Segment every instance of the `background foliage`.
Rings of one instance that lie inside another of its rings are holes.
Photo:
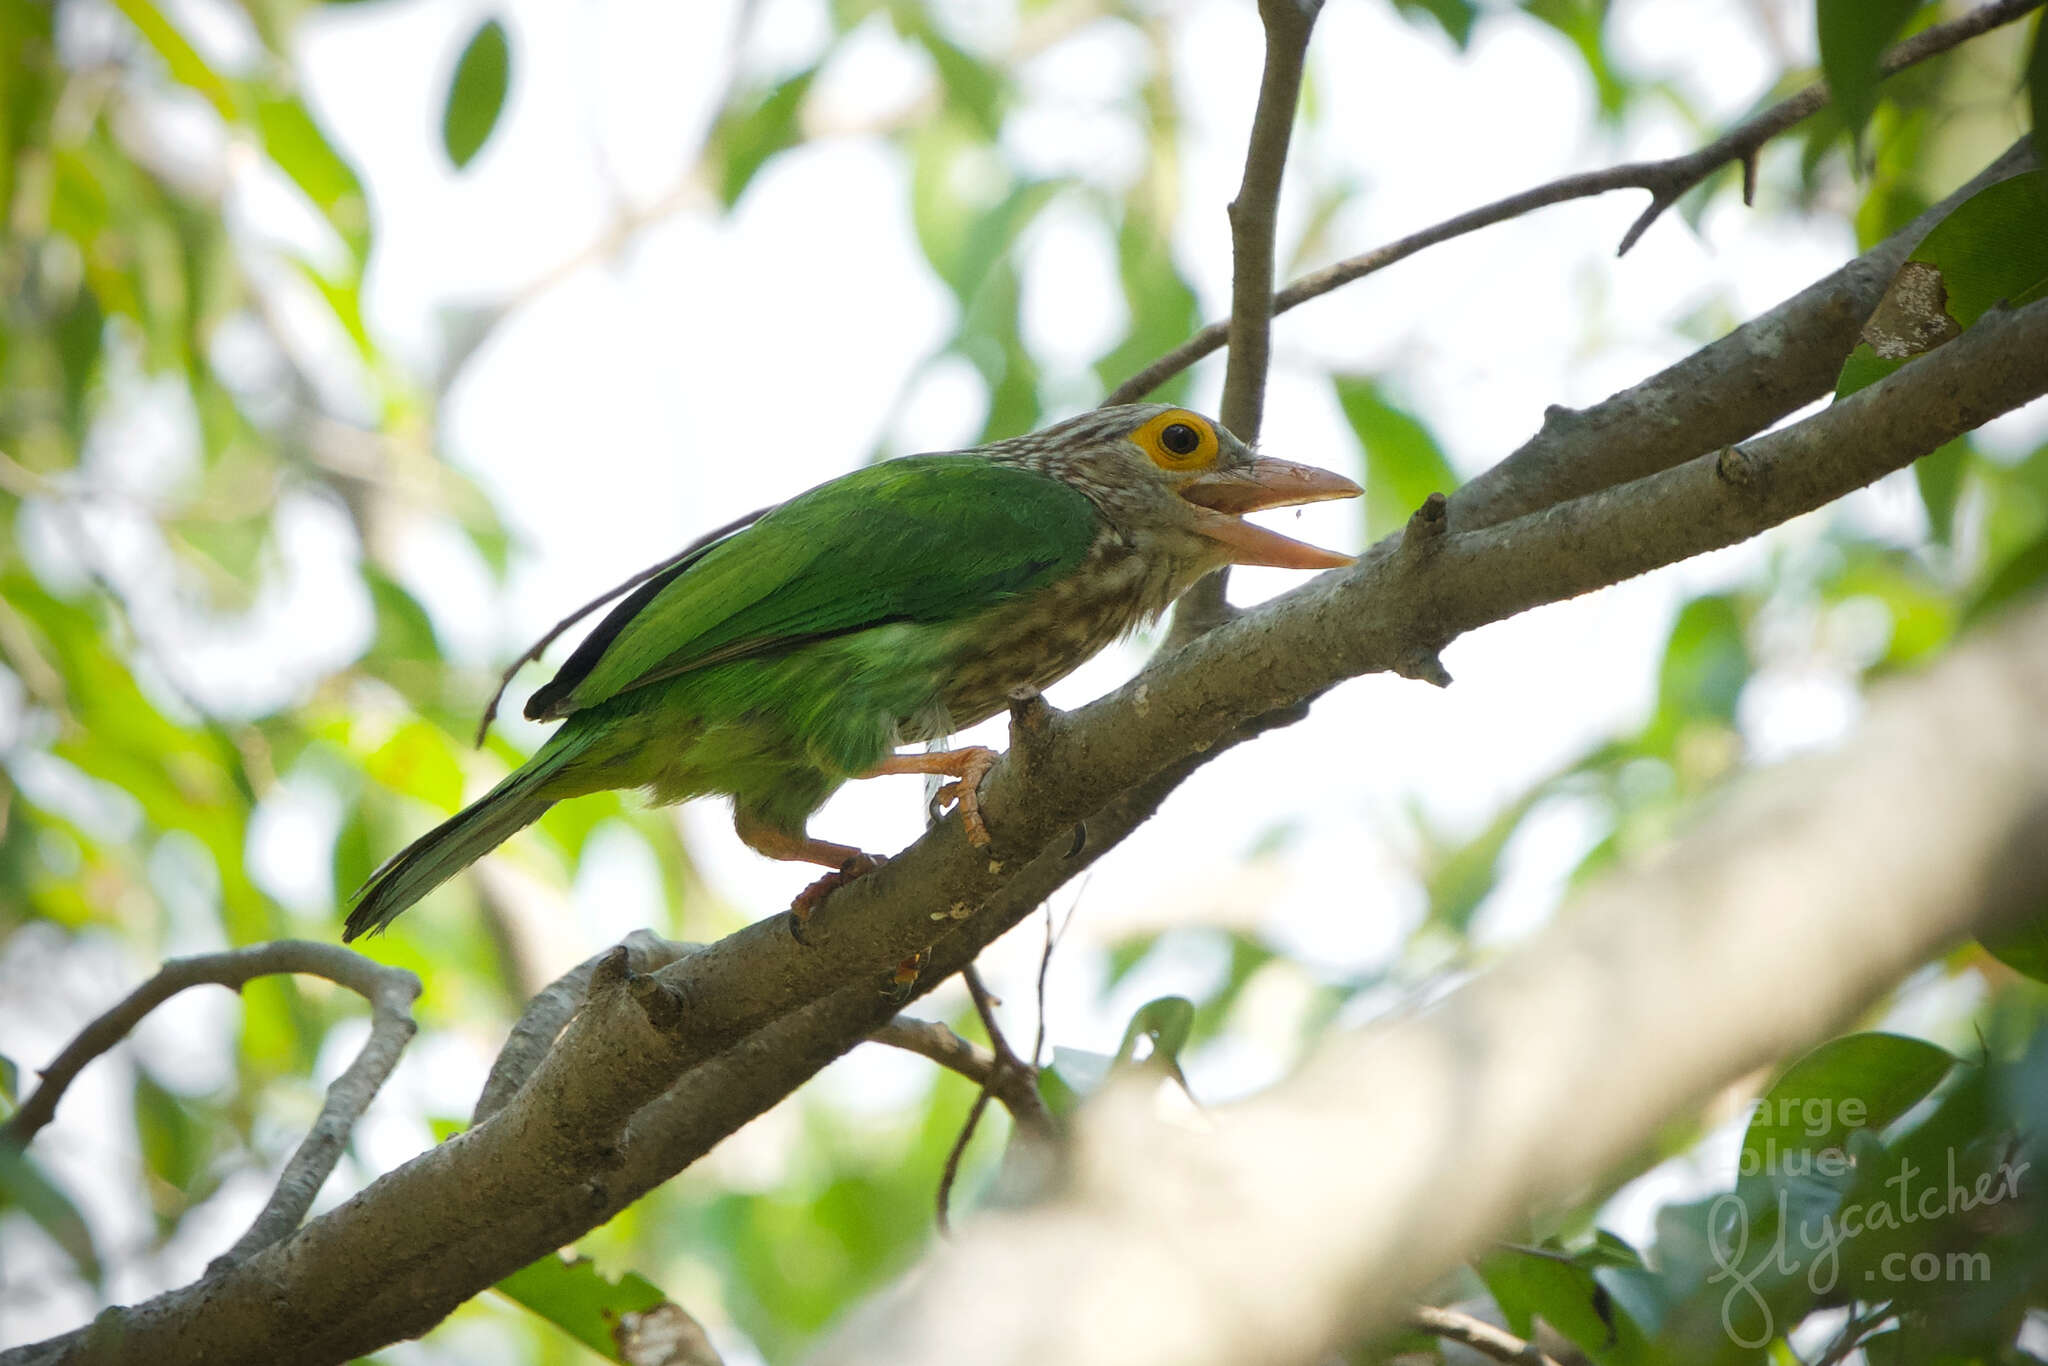
[[[0,206],[0,986],[0,1104],[75,1025],[167,954],[335,930],[336,908],[380,858],[518,757],[527,731],[468,746],[507,632],[476,649],[425,589],[408,547],[427,525],[502,610],[524,554],[476,463],[446,460],[444,406],[480,345],[536,296],[508,293],[446,320],[434,356],[401,355],[364,315],[388,217],[303,81],[302,37],[340,4],[0,0]],[[1063,950],[1097,1006],[1165,991],[1125,1037],[1182,1060],[1197,1100],[1251,1085],[1327,1030],[1415,1001],[1496,954],[1574,882],[1657,846],[1717,792],[1819,711],[1850,718],[1865,683],[1920,664],[2048,573],[2048,451],[2038,423],[2012,422],[1920,462],[1913,515],[1848,504],[1786,529],[1678,606],[1652,643],[1654,685],[1626,721],[1455,818],[1418,794],[1394,819],[1404,855],[1373,910],[1399,924],[1387,951],[1338,969],[1246,916],[1169,917],[1076,939]],[[966,379],[980,416],[959,439],[1012,434],[1089,401],[1220,311],[1217,206],[1186,191],[1187,128],[1223,78],[1251,87],[1252,69],[1194,65],[1174,10],[1108,0],[1023,4],[991,23],[942,5],[841,3],[740,8],[729,76],[676,196],[623,214],[582,269],[677,209],[734,215],[775,160],[867,139],[903,170],[908,227],[953,319],[868,441],[875,456],[901,450],[919,384]],[[20,1341],[193,1274],[249,1209],[363,1031],[360,1002],[316,984],[266,978],[233,1002],[187,1002],[150,1025],[31,1153],[0,1165],[0,1316]],[[724,1152],[585,1241],[600,1268],[649,1281],[705,1319],[729,1360],[791,1360],[822,1325],[911,1263],[932,1234],[931,1195],[973,1093],[959,1078],[893,1057],[793,1100]],[[1757,213],[1787,233],[1845,220],[1864,245],[1893,232],[2027,126],[2026,62],[2041,67],[2038,19],[1876,86],[1875,53],[1944,13],[1940,5],[1758,6],[1782,67],[1753,92],[1762,103],[1813,77],[1791,54],[1817,52],[1844,98],[1767,154]],[[662,881],[663,933],[707,937],[764,909],[724,902],[671,817],[608,794],[568,805],[374,950],[427,978],[422,1053],[341,1176],[353,1186],[465,1116],[475,1075],[528,995],[564,963],[532,930],[531,906],[559,903],[596,844],[635,846]],[[1638,1164],[1646,1183],[1547,1218],[1474,1274],[1521,1330],[1538,1313],[1597,1360],[1786,1360],[1715,1331],[1711,1212],[1727,1192],[1759,1219],[1817,1220],[1873,1192],[1808,1180],[1782,1215],[1773,1188],[1735,1179],[1743,1126],[1719,1112],[1676,1127]],[[1790,1139],[1883,1160],[1950,1149],[1986,1167],[2039,1151],[2048,1067],[2039,936],[1930,964],[1867,1035],[1823,1048],[1788,1085],[1883,1100],[1866,1130]],[[1417,41],[1479,55],[1498,34],[1569,50],[1593,113],[1589,163],[1675,124],[1703,141],[1720,122],[1679,79],[1632,67],[1609,5],[1588,0],[1392,0]],[[2038,1195],[1985,1221],[1943,1220],[1858,1252],[1988,1250],[1989,1283],[1889,1286],[1902,1311],[1871,1359],[1934,1360],[1912,1334],[1938,1331],[1955,1361],[2048,1356],[2037,1307],[2048,1275]],[[1368,357],[1298,359],[1355,437],[1371,536],[1492,455],[1446,439],[1458,398]],[[521,14],[468,7],[420,141],[470,171],[501,153],[522,88],[569,59],[523,39]],[[1110,240],[1124,319],[1085,365],[1049,351],[1033,321],[1026,246],[1057,215],[1080,216]],[[1371,53],[1315,49],[1282,258],[1307,267],[1365,247],[1373,188],[1317,165],[1314,139],[1383,136],[1329,125],[1326,91],[1372,65]],[[1031,75],[1108,41],[1133,54],[1106,104],[1141,143],[1125,175],[1063,173],[1020,151],[1020,126],[1055,114]],[[586,1350],[511,1300],[569,1315],[534,1288],[476,1303],[403,1358],[569,1361]],[[854,45],[887,47],[913,71],[896,116],[859,130],[820,126],[814,89]],[[1064,1106],[1099,1083],[1118,1045],[1053,1016],[1048,1091]],[[1794,1277],[1763,1287],[1779,1331],[1828,1342],[1851,1305]],[[1270,877],[1293,837],[1287,818],[1251,819],[1247,876]],[[1673,319],[1666,346],[1710,338],[1736,316],[1733,296]],[[1536,899],[1502,891],[1562,848],[1573,857]],[[980,1140],[957,1198],[970,1203],[991,1177],[1001,1145]],[[1686,201],[1696,224],[1736,194],[1732,172]],[[1597,297],[1558,343],[1599,354]],[[1202,400],[1212,374],[1177,378],[1162,396]],[[950,994],[935,1000],[965,1032],[972,1014]],[[1629,1215],[1637,1246],[1595,1226]]]

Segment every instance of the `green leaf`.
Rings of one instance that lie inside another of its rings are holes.
[[[102,1284],[102,1267],[88,1227],[70,1198],[44,1174],[38,1164],[10,1144],[0,1143],[0,1210],[11,1208],[22,1211],[69,1256],[83,1278],[97,1289]]]
[[[1979,937],[1979,944],[2000,962],[2027,977],[2048,984],[2048,907],[2041,913],[2011,929]]]
[[[1782,1184],[1787,1155],[1844,1149],[1852,1131],[1883,1129],[1932,1091],[1955,1065],[1955,1059],[1942,1048],[1915,1038],[1876,1032],[1849,1035],[1823,1044],[1791,1065],[1758,1101],[1743,1141],[1739,1170],[1744,1178]]]
[[[142,1156],[147,1170],[173,1190],[185,1195],[193,1192],[210,1152],[205,1128],[195,1120],[182,1099],[154,1079],[145,1069],[136,1069],[134,1096],[135,1117]]]
[[[1837,385],[1837,401],[1897,370],[1902,364],[1961,333],[1997,304],[2022,302],[2048,289],[2048,173],[2036,170],[1990,185],[1957,207],[1932,230],[1902,266],[1864,328],[1863,338],[1843,366]]]
[[[1425,16],[1435,21],[1451,39],[1458,50],[1464,51],[1468,46],[1479,11],[1470,0],[1393,0],[1396,9],[1406,17]]]
[[[1365,376],[1333,376],[1337,397],[1365,453],[1365,509],[1368,540],[1375,540],[1401,527],[1432,492],[1451,492],[1460,482],[1431,432],[1418,418],[1387,400],[1377,383]]]
[[[114,0],[117,6],[165,62],[173,79],[201,94],[224,120],[232,123],[238,120],[232,88],[203,58],[151,0]]]
[[[1674,728],[1687,720],[1702,718],[1732,724],[1740,697],[1753,666],[1736,600],[1726,594],[1708,594],[1686,603],[1674,622],[1660,668],[1658,687],[1659,721]]]
[[[1954,517],[1968,455],[1968,442],[1956,439],[1920,459],[1912,465],[1916,482],[1935,542],[1948,545],[1953,535]]]
[[[1188,1041],[1195,1017],[1195,1007],[1186,997],[1166,996],[1151,1001],[1140,1007],[1129,1021],[1115,1060],[1120,1066],[1142,1061],[1135,1058],[1136,1046],[1141,1039],[1150,1041],[1151,1050],[1143,1065],[1164,1066],[1177,1072],[1179,1053]]]
[[[552,1253],[497,1283],[497,1291],[549,1322],[610,1361],[625,1363],[651,1359],[637,1348],[643,1337],[658,1333],[675,1338],[680,1347],[654,1359],[676,1363],[714,1360],[702,1329],[655,1285],[632,1271],[614,1280],[602,1275],[587,1256],[568,1260]],[[703,1349],[694,1353],[686,1344],[691,1332]]]
[[[1117,1060],[1109,1055],[1055,1045],[1051,1063],[1039,1072],[1039,1091],[1054,1116],[1069,1115],[1108,1081]]]
[[[368,210],[361,185],[352,167],[340,156],[298,98],[255,87],[249,93],[255,107],[255,121],[267,154],[327,218],[359,263],[367,256],[369,237]]]
[[[1861,159],[1861,131],[1875,108],[1880,77],[1879,62],[1884,49],[1895,39],[1924,0],[1819,0],[1817,11],[1819,49],[1823,69],[1833,100],[1839,106]]]
[[[19,1094],[19,1066],[13,1059],[4,1055],[0,1055],[0,1114],[8,1113],[17,1107]]]
[[[1574,1255],[1551,1243],[1538,1248],[1505,1247],[1477,1262],[1475,1269],[1500,1308],[1511,1331],[1524,1338],[1532,1337],[1537,1317],[1570,1341],[1599,1366],[1628,1366],[1647,1361],[1643,1329],[1621,1310],[1595,1271],[1627,1266],[1627,1259],[1615,1257],[1612,1246],[1620,1241],[1605,1235],[1611,1241]],[[1632,1284],[1632,1299],[1644,1300],[1651,1292]]]
[[[498,122],[509,87],[510,53],[507,32],[500,20],[493,18],[480,25],[463,50],[450,83],[442,119],[443,146],[456,168],[465,168],[483,147]]]
[[[800,113],[804,99],[819,70],[815,65],[794,74],[764,91],[749,104],[728,105],[708,141],[717,152],[719,168],[718,185],[721,202],[730,209],[769,157],[795,144],[801,137]]]
[[[2001,562],[1963,608],[1961,620],[1964,625],[1974,625],[1993,615],[2009,603],[2028,596],[2048,579],[2048,531]]]

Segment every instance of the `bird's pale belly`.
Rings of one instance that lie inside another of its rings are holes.
[[[900,726],[898,744],[928,740],[968,727],[1005,709],[1011,699],[1051,685],[1120,637],[1162,612],[1188,585],[1200,568],[1151,563],[1113,543],[1094,552],[1083,568],[1060,583],[986,613],[962,628],[960,652],[945,676],[933,715],[909,719]]]

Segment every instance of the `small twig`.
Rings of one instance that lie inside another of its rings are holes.
[[[941,1236],[950,1236],[949,1208],[951,1191],[957,1179],[959,1167],[967,1147],[991,1098],[991,1091],[985,1086],[977,1095],[961,1130],[948,1154],[935,1195],[935,1221]]]
[[[1410,1319],[1411,1326],[1425,1333],[1460,1344],[1493,1360],[1518,1366],[1560,1366],[1555,1359],[1534,1345],[1474,1316],[1452,1309],[1424,1306],[1413,1310]]]
[[[1741,160],[1745,169],[1745,204],[1753,200],[1755,155],[1764,144],[1820,109],[1829,100],[1825,85],[1817,82],[1736,126],[1720,138],[1691,153],[1658,161],[1629,163],[1596,171],[1565,176],[1469,211],[1405,237],[1300,277],[1273,296],[1271,310],[1275,315],[1394,264],[1422,250],[1543,207],[1624,189],[1649,190],[1653,201],[1624,236],[1618,252],[1627,252],[1656,218],[1691,189],[1727,162]],[[1929,28],[1887,50],[1880,62],[1880,72],[1888,76],[2026,15],[2048,0],[1996,0],[1952,21]],[[1210,324],[1124,382],[1103,401],[1105,405],[1137,402],[1167,380],[1233,340],[1228,321]]]
[[[1859,1315],[1853,1313],[1812,1366],[1838,1366],[1858,1349],[1868,1334],[1894,1315],[1890,1300],[1872,1306]]]
[[[715,542],[750,525],[773,509],[761,507],[700,537],[672,556],[636,574],[579,607],[558,622],[506,668],[481,717],[474,744],[482,746],[505,692],[520,669],[539,658],[560,635],[594,611],[704,550]]]
[[[949,1213],[951,1190],[957,1179],[960,1162],[991,1098],[1001,1099],[1021,1132],[1036,1138],[1051,1138],[1056,1128],[1036,1088],[1036,1066],[1022,1061],[1009,1044],[994,1014],[997,1003],[971,962],[960,971],[993,1050],[986,1055],[954,1036],[960,1046],[970,1050],[965,1060],[982,1071],[981,1088],[947,1158],[935,1196],[937,1226],[942,1234],[950,1234]],[[932,1031],[945,1027],[901,1018],[884,1028],[897,1035],[910,1035],[904,1026],[923,1026],[910,1037],[883,1039],[881,1030],[871,1037],[934,1056],[919,1045],[934,1042]],[[946,1056],[933,1059],[971,1076],[957,1061],[958,1051],[948,1048]]]
[[[86,1026],[42,1073],[42,1082],[0,1130],[0,1143],[22,1149],[50,1122],[64,1093],[84,1068],[130,1034],[158,1006],[190,987],[216,984],[236,991],[255,978],[282,973],[317,975],[364,997],[372,1006],[371,1034],[351,1065],[329,1086],[323,1106],[308,1134],[285,1165],[271,1197],[245,1234],[208,1268],[211,1275],[296,1230],[340,1156],[355,1122],[386,1080],[416,1027],[409,1010],[421,987],[413,973],[383,965],[335,944],[284,940],[211,954],[168,960],[152,978]]]
[[[996,1056],[1005,1066],[1022,1069],[1025,1065],[1008,1043],[993,1012],[1000,1003],[987,988],[976,967],[971,963],[962,969],[961,975]]]
[[[906,1015],[898,1015],[868,1035],[868,1040],[914,1053],[955,1072],[978,1085],[987,1086],[1001,1065],[995,1055],[966,1039],[942,1022],[925,1020]]]

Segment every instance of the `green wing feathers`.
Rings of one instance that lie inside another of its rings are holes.
[[[1095,536],[1097,517],[1086,495],[1052,478],[971,455],[913,457],[876,464],[796,497],[701,555],[644,585],[609,614],[555,677],[527,703],[528,717],[554,719],[646,684],[705,666],[894,622],[939,622],[955,619],[1041,586],[1078,565]]]

